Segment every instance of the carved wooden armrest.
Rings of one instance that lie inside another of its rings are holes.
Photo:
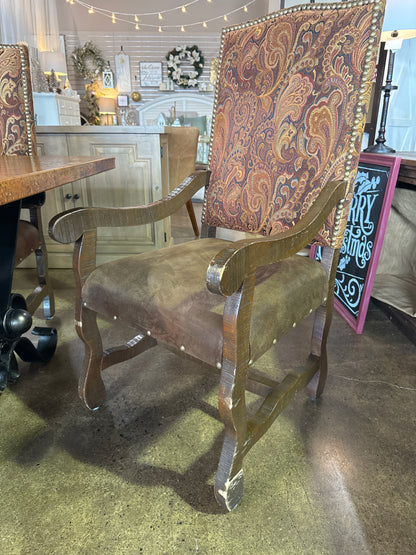
[[[133,226],[151,223],[165,218],[171,215],[189,200],[200,189],[208,184],[210,172],[206,170],[197,172],[188,177],[166,197],[152,203],[137,207],[102,208],[98,207],[76,208],[61,213],[52,218],[49,224],[49,235],[55,240],[61,243],[73,243],[82,236],[84,232],[101,227],[110,227]]]
[[[271,264],[295,254],[311,242],[323,225],[326,219],[338,202],[344,198],[346,189],[346,183],[342,181],[334,181],[327,184],[321,192],[305,216],[290,229],[280,233],[274,237],[264,237],[237,241],[217,254],[211,262],[207,271],[207,286],[210,291],[227,297],[236,292],[246,277],[252,274],[257,267]]]

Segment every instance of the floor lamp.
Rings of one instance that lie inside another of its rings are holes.
[[[394,63],[396,51],[400,49],[402,44],[403,39],[408,39],[416,37],[416,0],[387,0],[386,9],[381,38],[381,42],[385,44],[384,48],[388,51],[388,61],[385,85],[382,88],[384,95],[379,129],[376,144],[367,147],[363,152],[368,152],[381,154],[394,153],[394,149],[386,145],[385,131],[390,97],[392,91],[399,87],[392,85]]]

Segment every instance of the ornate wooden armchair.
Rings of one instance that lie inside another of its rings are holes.
[[[228,28],[223,33],[210,148],[210,170],[193,174],[164,200],[136,208],[93,208],[72,210],[57,216],[50,222],[50,234],[63,243],[75,241],[74,265],[77,285],[76,328],[85,345],[86,355],[78,390],[88,408],[94,409],[103,403],[105,394],[101,373],[111,365],[132,357],[159,342],[220,371],[219,410],[226,431],[215,483],[215,496],[221,505],[231,511],[243,496],[243,458],[299,389],[307,386],[310,396],[317,397],[323,390],[327,369],[326,341],[332,316],[334,276],[352,194],[378,44],[384,2],[366,0],[352,3],[310,4],[266,16],[260,20]],[[97,226],[135,225],[165,217],[190,198],[202,185],[206,186],[202,231],[202,239],[94,267]],[[303,367],[290,372],[280,383],[252,372],[251,364],[311,312],[316,311],[310,354]],[[96,314],[123,321],[137,330],[136,336],[126,344],[103,352]],[[215,238],[217,226],[254,233],[252,238],[231,242]],[[312,241],[323,246],[323,264],[295,254]],[[245,396],[246,388],[262,396],[262,405],[253,416],[247,414]]]
[[[0,123],[1,155],[36,155],[36,137],[29,64],[28,48],[23,45],[0,45]],[[48,277],[47,252],[42,229],[41,212],[41,207],[44,203],[45,193],[26,198],[22,203],[22,208],[29,208],[30,222],[23,220],[19,222],[16,246],[15,266],[19,264],[32,253],[35,252],[38,276],[38,284],[32,293],[27,297],[26,302],[28,311],[33,314],[43,300],[44,318],[51,318],[54,313],[54,294]]]

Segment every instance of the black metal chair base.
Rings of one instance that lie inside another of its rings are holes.
[[[55,352],[57,343],[57,332],[55,328],[41,327],[34,327],[31,333],[38,336],[38,343],[36,347],[33,344],[27,337],[21,337],[23,333],[27,332],[32,325],[32,316],[26,309],[26,303],[24,298],[20,295],[16,294],[12,294],[10,298],[10,303],[0,323],[0,391],[4,390],[9,383],[15,383],[19,376],[19,371],[15,353],[25,362],[36,362],[45,363],[49,361]]]

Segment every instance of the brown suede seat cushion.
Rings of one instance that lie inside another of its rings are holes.
[[[40,246],[41,242],[39,230],[35,226],[28,222],[21,219],[18,224],[18,228],[16,245],[15,258],[15,266],[16,266],[36,249]]]
[[[104,264],[96,269],[88,278],[83,288],[82,299],[86,306],[104,316],[111,318],[116,317],[141,332],[150,332],[152,336],[162,343],[179,348],[183,346],[187,353],[214,366],[222,360],[222,320],[225,298],[210,292],[206,286],[206,272],[211,259],[230,242],[219,239],[201,239],[153,252],[145,253]],[[320,264],[308,258],[297,255],[291,258],[258,270],[252,317],[252,327],[250,336],[251,357],[254,361],[270,347],[274,339],[280,337],[322,303],[327,294],[327,275]]]

